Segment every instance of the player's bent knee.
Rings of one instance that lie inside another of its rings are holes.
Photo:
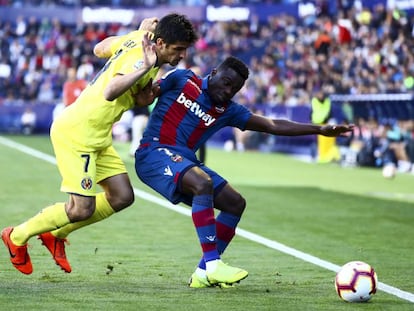
[[[134,203],[135,199],[134,193],[132,192],[122,198],[123,200],[122,204],[123,208],[125,208],[132,205]]]
[[[226,204],[225,208],[223,209],[222,210],[234,215],[239,216],[241,216],[243,213],[245,209],[246,205],[246,200],[240,195],[238,195],[236,199],[235,197],[231,202],[230,204]]]
[[[236,202],[232,207],[234,210],[233,214],[240,216],[242,215],[246,207],[246,200],[241,196],[240,195]]]
[[[114,210],[116,212],[120,211],[130,206],[134,203],[135,199],[134,194],[132,191],[129,193],[123,193],[123,194],[111,199],[109,203]]]

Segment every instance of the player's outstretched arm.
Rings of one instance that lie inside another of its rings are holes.
[[[309,123],[302,123],[294,122],[289,120],[281,119],[273,119],[262,116],[261,115],[253,114],[246,124],[246,129],[255,131],[268,133],[276,135],[289,136],[295,136],[316,134],[333,137],[342,135],[353,130],[354,125],[326,125],[322,126]]]
[[[346,124],[340,124],[336,125],[325,125],[321,127],[321,135],[326,136],[332,137],[341,136],[349,132],[353,131],[354,127],[355,127],[354,124],[344,125]]]

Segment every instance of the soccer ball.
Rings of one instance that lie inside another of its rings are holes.
[[[376,292],[378,282],[376,273],[370,265],[361,261],[351,261],[341,267],[335,278],[335,288],[340,298],[348,302],[364,302],[370,300]]]
[[[382,173],[383,177],[387,179],[391,179],[395,177],[396,171],[397,170],[395,164],[391,163],[387,163],[389,164],[384,165],[382,169]]]

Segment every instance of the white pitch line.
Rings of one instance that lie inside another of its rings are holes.
[[[270,248],[292,256],[315,265],[331,271],[336,272],[341,268],[339,266],[314,256],[295,249],[278,242],[268,239],[259,235],[240,228],[237,228],[236,234],[240,236],[252,241]],[[134,194],[138,197],[169,209],[186,216],[191,216],[191,210],[185,207],[179,205],[175,205],[164,199],[158,197],[147,192],[134,188]],[[11,148],[18,150],[29,155],[53,164],[57,164],[54,157],[22,144],[13,141],[4,137],[0,136],[0,143]],[[414,294],[380,282],[378,282],[378,289],[382,291],[408,301],[414,303]]]

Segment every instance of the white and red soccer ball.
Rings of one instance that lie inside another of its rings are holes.
[[[335,288],[340,298],[348,302],[365,302],[371,299],[376,292],[378,282],[377,275],[373,268],[367,263],[360,261],[351,261],[341,267],[341,268],[336,275],[335,282]]]

